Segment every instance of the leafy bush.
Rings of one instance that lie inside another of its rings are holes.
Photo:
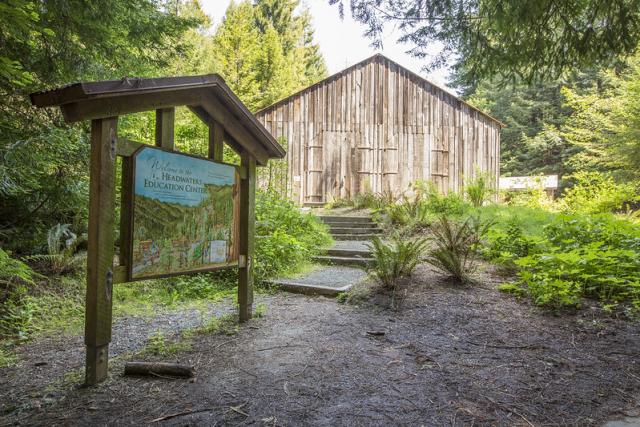
[[[408,197],[404,194],[398,201],[387,204],[384,209],[388,219],[392,225],[408,226],[407,230],[414,233],[419,230],[426,228],[433,222],[438,215],[461,215],[467,211],[469,207],[468,205],[459,194],[453,193],[446,195],[442,195],[434,183],[430,181],[417,181],[412,184],[414,192],[413,197]]]
[[[477,217],[469,217],[459,223],[443,215],[431,226],[432,240],[434,246],[429,252],[426,261],[435,267],[449,274],[462,283],[469,282],[475,267],[477,251],[482,240],[491,224],[481,220]]]
[[[353,206],[357,209],[365,209],[380,210],[391,204],[396,202],[398,198],[391,192],[386,191],[381,193],[363,192],[356,194],[353,200]]]
[[[413,185],[417,195],[424,201],[430,211],[439,215],[462,215],[468,210],[468,206],[461,195],[452,192],[446,195],[443,195],[432,181],[416,181]]]
[[[403,196],[401,202],[388,205],[386,211],[392,224],[397,225],[406,225],[411,224],[415,227],[421,228],[429,225],[433,217],[433,213],[429,207],[428,203],[423,199],[421,194],[417,193],[413,199]]]
[[[546,191],[543,179],[543,175],[535,178],[536,185],[525,189],[517,190],[503,191],[501,195],[503,200],[509,205],[526,207],[534,209],[544,209],[550,211],[559,211],[560,206],[552,196]]]
[[[266,191],[257,193],[256,208],[256,234],[255,269],[257,280],[269,278],[285,272],[295,271],[305,262],[331,244],[332,240],[326,225],[313,215],[301,213],[294,203],[274,191]]]
[[[535,303],[556,309],[567,306],[579,306],[581,298],[585,297],[599,300],[606,304],[615,304],[625,301],[640,307],[640,226],[608,214],[593,215],[581,214],[563,214],[547,217],[546,224],[528,225],[528,232],[524,233],[524,224],[544,217],[531,210],[531,216],[507,221],[507,228],[494,227],[489,234],[489,243],[484,253],[492,260],[512,266],[517,270],[517,281],[512,285],[505,287],[505,291],[529,295]]]
[[[354,202],[348,199],[344,198],[332,198],[332,199],[324,205],[325,209],[332,209],[344,207],[350,207],[354,206]]]
[[[82,267],[85,259],[83,255],[76,253],[78,246],[86,241],[86,236],[79,237],[71,231],[69,224],[58,224],[49,230],[47,237],[47,254],[32,255],[26,258],[29,261],[35,262],[43,267],[46,272],[50,272],[54,274],[63,274],[78,270]]]
[[[18,260],[11,258],[9,254],[0,248],[0,338],[7,338],[17,336],[24,336],[25,324],[29,323],[30,313],[24,302],[24,297],[27,291],[27,285],[34,285],[34,281],[38,276],[29,266]]]
[[[570,177],[576,183],[565,191],[562,200],[568,211],[573,212],[592,214],[613,212],[622,209],[625,204],[632,203],[639,200],[635,186],[629,183],[617,184],[611,176],[598,172],[579,172]]]
[[[0,247],[0,285],[2,285],[4,292],[8,292],[12,287],[21,283],[28,284],[33,284],[35,279],[38,275],[26,264],[18,260],[11,258],[11,256]],[[0,301],[4,301],[1,297]]]
[[[617,303],[623,301],[630,301],[640,309],[640,279],[637,274],[640,269],[640,253],[623,249],[603,249],[599,242],[572,250],[545,253],[521,258],[515,263],[523,269],[519,273],[520,284],[527,287],[528,292],[537,304],[559,308],[563,306],[578,306],[581,296],[590,297],[608,303]]]
[[[490,184],[492,178],[491,178],[490,174],[477,170],[475,178],[469,180],[464,189],[468,200],[475,207],[482,206],[490,197],[494,192]]]
[[[506,230],[493,227],[488,230],[488,244],[483,248],[481,248],[481,253],[487,258],[493,261],[502,267],[506,272],[513,273],[517,268],[514,262],[516,259],[530,255],[541,251],[541,248],[544,244],[544,239],[525,235],[522,226],[515,220],[513,219],[508,222]]]
[[[383,241],[378,237],[374,237],[371,242],[372,254],[374,261],[373,274],[378,281],[386,288],[393,289],[397,283],[397,279],[404,277],[409,276],[418,264],[427,244],[427,240],[423,238],[404,239],[394,234],[388,243]]]

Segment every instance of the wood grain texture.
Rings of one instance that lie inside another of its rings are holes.
[[[114,245],[114,223],[116,194],[115,189],[115,169],[117,137],[117,118],[92,120],[91,137],[90,190],[88,233],[87,284],[85,316],[85,343],[87,347],[87,354],[85,382],[90,385],[106,379],[108,367],[108,345],[111,340]]]
[[[170,150],[174,150],[174,132],[175,112],[175,108],[171,107],[170,108],[156,109],[156,117],[155,140],[156,146]]]
[[[327,202],[334,198],[351,198],[364,191],[402,193],[416,180],[432,180],[443,193],[463,191],[465,179],[475,178],[477,171],[490,172],[496,189],[499,175],[500,123],[431,83],[382,56],[374,56],[257,113],[257,117],[276,139],[283,138],[288,142],[289,196],[300,203]],[[291,177],[300,177],[298,182]]]
[[[209,136],[208,155],[209,159],[219,162],[223,162],[224,135],[224,127],[217,122],[212,122],[214,123],[209,124]]]
[[[252,318],[253,290],[254,270],[255,226],[255,199],[256,177],[256,159],[251,156],[251,154],[245,151],[241,155],[241,167],[246,170],[246,176],[241,180],[240,189],[240,209],[239,213],[240,217],[239,232],[239,256],[246,261],[239,267],[238,297],[239,315],[239,319],[242,323]]]

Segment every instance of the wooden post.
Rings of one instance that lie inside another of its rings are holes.
[[[224,132],[224,128],[219,122],[215,122],[209,125],[209,138],[208,157],[213,160],[219,162],[223,162]]]
[[[255,194],[256,172],[256,160],[246,151],[241,152],[241,167],[246,172],[244,176],[241,180],[240,191],[240,201],[239,248],[240,262],[238,292],[239,320],[243,322],[251,319],[252,315],[253,291],[253,260],[255,240]]]
[[[130,261],[131,249],[130,244],[131,240],[132,226],[131,222],[132,218],[131,212],[133,195],[133,158],[129,156],[125,157],[121,157],[122,164],[121,177],[121,192],[120,215],[120,230],[119,265],[124,267]],[[127,281],[131,278],[127,276]]]
[[[174,149],[174,129],[175,109],[173,108],[156,109],[156,146],[172,150]]]
[[[108,346],[111,339],[112,311],[112,297],[114,242],[115,180],[115,170],[117,135],[117,117],[92,120],[90,168],[90,190],[88,236],[87,283],[85,321],[86,366],[85,381],[86,385],[92,385],[106,379],[108,371]]]

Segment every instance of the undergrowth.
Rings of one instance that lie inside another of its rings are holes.
[[[554,214],[550,217],[547,212],[534,212],[532,216],[523,215],[521,211],[510,208],[492,208],[493,213],[500,213],[499,217],[511,216],[508,220],[493,228],[489,234],[489,243],[484,252],[484,256],[500,265],[505,271],[514,273],[517,278],[515,282],[501,287],[504,291],[531,297],[534,303],[555,309],[580,306],[582,298],[591,298],[597,300],[610,309],[623,302],[640,309],[640,226],[611,214]],[[544,217],[546,221],[540,225],[538,220]]]
[[[300,212],[296,205],[278,193],[271,191],[257,193],[256,224],[255,273],[258,281],[285,274],[290,274],[300,270],[315,256],[331,245],[333,241],[328,231],[328,227],[313,214]]]

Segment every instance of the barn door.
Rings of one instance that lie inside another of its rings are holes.
[[[358,153],[358,142],[362,136],[359,131],[326,131],[322,133],[323,156],[323,176],[325,197],[326,201],[338,199],[351,199],[360,191],[360,167],[361,159]]]
[[[304,198],[304,203],[326,203],[323,181],[324,163],[323,147],[321,133],[314,136],[311,140],[307,141],[304,147],[305,151],[304,186],[303,184]]]

